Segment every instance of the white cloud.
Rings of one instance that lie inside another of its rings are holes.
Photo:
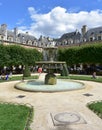
[[[31,35],[35,36],[33,32],[29,30],[30,29],[26,26],[21,26],[19,27],[18,28],[18,33],[26,33],[27,32]],[[37,34],[36,36],[38,36]]]
[[[19,19],[17,23],[15,24],[20,25],[26,20],[24,18],[20,19]]]
[[[54,8],[49,12],[45,14],[39,14],[33,7],[29,7],[28,10],[30,14],[32,21],[29,31],[31,33],[35,36],[38,37],[41,35],[45,36],[49,36],[55,38],[53,37],[58,37],[65,33],[71,32],[76,30],[76,29],[80,30],[83,25],[87,25],[90,29],[91,28],[99,26],[102,26],[102,10],[93,10],[89,12],[85,11],[81,11],[76,13],[72,12],[68,12],[65,8],[60,7],[56,7]]]

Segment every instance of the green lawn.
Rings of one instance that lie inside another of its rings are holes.
[[[21,80],[22,80],[22,76],[12,76],[10,79],[6,80],[0,80],[0,82],[10,81]],[[33,75],[35,76],[25,77],[24,78],[25,80],[30,79],[38,79],[38,75]]]
[[[102,77],[100,76],[101,77],[96,77],[96,79],[92,78],[92,76],[80,75],[70,75],[68,76],[58,76],[58,78],[64,79],[68,79],[81,80],[91,81],[98,82],[102,82]]]
[[[29,114],[31,108],[24,105],[20,105],[6,104],[3,103],[2,105],[0,102],[0,130],[24,130],[24,129],[26,125]]]
[[[98,102],[94,102],[90,104],[87,105],[89,109],[90,109],[96,113],[101,119],[102,117],[102,101]]]
[[[68,76],[57,76],[57,78],[62,79],[69,79],[80,80],[93,81],[98,82],[102,82],[102,76],[97,76],[97,78],[96,79],[92,78],[91,74],[90,76],[82,75],[70,75]],[[8,80],[0,80],[0,82],[10,81],[21,80],[22,80],[22,76],[13,76]],[[38,79],[38,75],[33,75],[35,76],[25,77],[24,78],[25,80],[30,79]]]

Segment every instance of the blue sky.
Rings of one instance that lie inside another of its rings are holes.
[[[20,32],[24,32],[28,31],[30,34],[36,36],[34,37],[39,37],[40,35],[54,37],[59,37],[64,33],[75,31],[77,28],[80,32],[82,25],[87,25],[89,29],[90,28],[96,27],[98,26],[102,26],[102,0],[0,0],[0,24],[4,24],[3,23],[7,24],[9,30],[10,29],[11,30],[17,26]]]

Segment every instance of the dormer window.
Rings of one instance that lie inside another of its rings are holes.
[[[90,41],[94,41],[95,39],[95,37],[90,37]]]
[[[95,33],[93,32],[90,34],[93,35]]]
[[[22,36],[23,41],[24,40],[24,36]]]

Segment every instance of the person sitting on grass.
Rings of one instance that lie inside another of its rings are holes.
[[[5,74],[4,72],[1,76],[1,79],[4,80],[5,80]]]
[[[8,80],[9,79],[9,75],[8,74],[5,76],[5,80]]]
[[[93,72],[92,78],[96,79],[96,72]]]

